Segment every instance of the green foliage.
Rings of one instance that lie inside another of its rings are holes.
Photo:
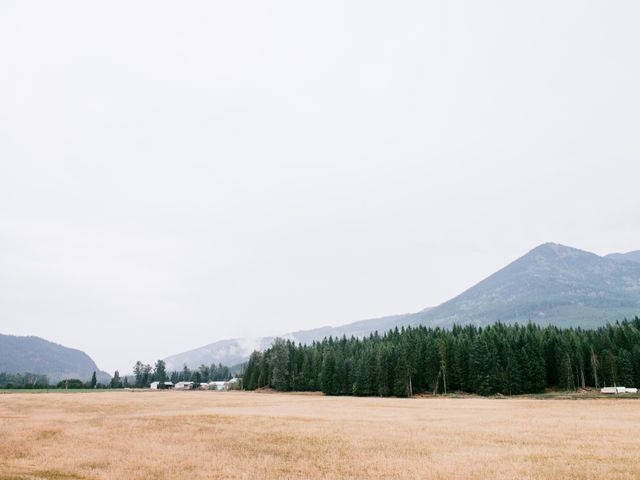
[[[386,335],[372,334],[364,338],[329,338],[307,345],[277,339],[272,347],[264,352],[253,352],[246,366],[244,388],[250,390],[266,386],[282,391],[295,390],[320,390],[328,395],[348,395],[409,396],[416,393],[464,391],[481,395],[539,393],[550,387],[571,390],[579,387],[613,385],[637,386],[640,382],[640,318],[621,322],[591,330],[533,325],[507,325],[499,323],[486,327],[456,326],[449,330],[427,328],[422,326],[390,330]]]
[[[160,382],[160,388],[163,388],[165,382],[171,381],[174,384],[181,381],[191,381],[197,384],[214,381],[226,381],[232,378],[231,369],[221,364],[213,364],[210,366],[203,365],[192,371],[186,364],[181,371],[173,371],[167,374],[166,367],[164,360],[157,360],[153,369],[150,365],[146,365],[139,361],[134,365],[133,370],[136,388],[147,388],[151,383],[156,381]],[[126,377],[123,382],[117,370],[111,383],[111,388],[120,388],[130,386]]]
[[[153,380],[153,375],[151,366],[147,364],[146,365],[139,361],[134,364],[133,370],[135,382],[134,386],[137,388],[141,388],[148,387]]]
[[[110,384],[111,388],[123,388],[123,384],[118,370],[116,370],[111,380]]]
[[[142,362],[138,361],[137,361],[133,368],[133,371],[135,379],[135,384],[134,386],[138,388],[142,387],[143,366]]]
[[[272,358],[272,384],[273,388],[283,391],[289,389],[289,381],[290,377],[289,372],[289,350],[285,342],[280,338],[277,337],[272,348],[273,353]]]
[[[158,381],[162,383],[163,383],[167,380],[166,367],[165,362],[162,360],[157,360],[154,371],[154,381]]]
[[[46,375],[30,373],[12,373],[0,372],[0,388],[5,389],[11,389],[15,388],[26,389],[37,389],[48,388],[49,380]]]
[[[84,384],[81,380],[77,379],[67,379],[60,381],[56,386],[56,388],[63,389],[81,389],[86,388]]]

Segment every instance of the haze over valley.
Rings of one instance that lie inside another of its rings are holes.
[[[135,480],[436,478],[441,479],[640,479],[640,213],[640,27],[640,1],[478,0],[169,1],[2,0],[0,10],[0,480],[68,479]]]

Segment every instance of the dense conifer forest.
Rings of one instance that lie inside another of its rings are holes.
[[[392,330],[382,336],[376,333],[364,338],[329,338],[307,346],[279,339],[265,352],[253,352],[244,373],[244,388],[250,390],[266,386],[280,391],[320,391],[330,395],[382,396],[410,396],[417,393],[443,393],[460,391],[484,395],[538,393],[549,387],[570,390],[587,387],[617,386],[640,386],[640,317],[594,329],[543,327],[534,324],[510,325],[499,323],[486,327],[456,326],[449,330],[419,326]]]

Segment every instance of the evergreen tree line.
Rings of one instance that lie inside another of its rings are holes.
[[[121,388],[128,388],[129,386],[127,377],[122,378],[120,375],[117,369],[108,384],[97,383],[96,371],[93,372],[91,380],[83,384],[80,380],[74,379],[67,379],[63,380],[57,384],[56,388],[90,388],[97,389],[112,388],[116,389]]]
[[[114,376],[108,384],[102,384],[97,382],[96,372],[94,370],[91,380],[86,382],[76,378],[69,378],[61,380],[55,384],[51,384],[47,375],[30,373],[19,373],[15,374],[3,372],[0,372],[0,388],[7,389],[81,389],[98,388],[102,389],[107,388],[120,388],[127,387],[127,379],[122,380],[118,371],[115,371]]]
[[[191,381],[198,383],[217,381],[226,381],[232,378],[232,372],[230,368],[221,364],[203,365],[192,371],[185,365],[181,371],[166,372],[166,366],[164,360],[158,360],[153,367],[139,361],[134,365],[132,382],[127,376],[121,377],[119,371],[115,371],[113,376],[107,384],[97,382],[97,375],[94,370],[90,381],[85,382],[76,378],[63,379],[56,384],[51,385],[47,376],[30,373],[21,373],[15,374],[0,372],[0,388],[10,389],[15,388],[35,388],[83,389],[126,388],[130,387],[143,388],[149,387],[151,383],[156,381],[163,382],[170,381],[174,383],[181,381]]]
[[[455,326],[450,330],[420,326],[395,329],[383,335],[376,333],[364,338],[328,338],[307,346],[277,338],[272,347],[264,352],[252,352],[242,379],[246,390],[268,387],[281,391],[321,391],[328,395],[395,396],[404,397],[423,392],[442,393],[461,391],[483,395],[538,393],[548,388],[570,389],[609,386],[640,386],[640,318],[636,318],[594,329],[543,327],[534,324],[520,325],[495,324],[487,327]]]
[[[231,369],[221,364],[203,365],[192,371],[185,365],[181,371],[166,372],[165,362],[159,359],[154,366],[143,364],[139,361],[134,365],[134,374],[131,383],[128,376],[121,377],[117,369],[109,382],[105,384],[97,382],[97,375],[94,371],[90,380],[85,382],[76,378],[66,378],[54,384],[50,384],[49,379],[46,375],[36,374],[27,372],[23,373],[14,373],[0,372],[0,389],[88,389],[127,388],[131,387],[142,388],[148,388],[152,382],[158,381],[163,382],[170,381],[174,383],[181,381],[191,381],[198,383],[217,381],[229,381],[233,376]]]
[[[174,384],[181,381],[192,381],[195,383],[207,383],[213,381],[226,381],[232,378],[232,373],[230,368],[221,364],[201,365],[196,370],[191,370],[185,364],[181,371],[174,371],[167,374],[166,367],[164,360],[158,360],[153,367],[148,364],[144,364],[138,360],[133,368],[134,386],[138,388],[143,388],[148,387],[153,381],[164,382],[170,381]]]
[[[26,389],[37,389],[48,388],[49,384],[49,380],[46,375],[24,372],[26,373],[14,373],[0,372],[0,388],[7,389],[15,388]]]

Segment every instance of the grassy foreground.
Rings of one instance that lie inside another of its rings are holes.
[[[436,398],[393,399],[234,392],[109,392],[72,394],[0,394],[0,479],[126,479],[291,478],[570,478],[640,478],[640,434],[640,403],[632,399],[593,399],[577,402],[530,399]]]

